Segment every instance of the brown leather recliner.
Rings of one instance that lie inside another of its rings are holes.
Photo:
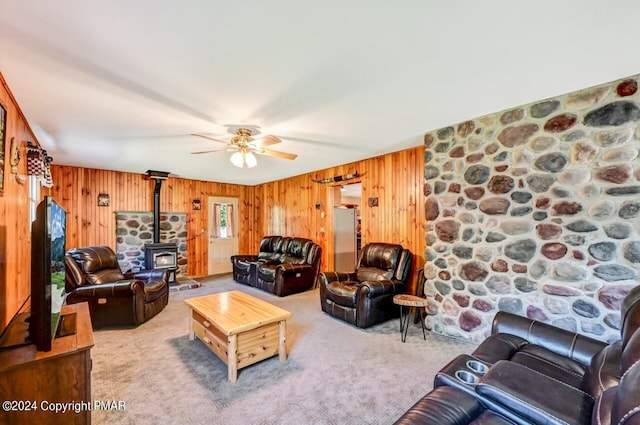
[[[398,316],[399,309],[393,302],[393,295],[407,292],[412,272],[413,254],[398,244],[378,243],[371,243],[364,246],[361,252],[354,272],[329,272],[321,273],[320,284],[320,298],[322,310],[330,315],[362,328],[366,328]]]
[[[115,252],[107,246],[71,249],[65,256],[66,271],[65,284],[68,304],[88,301],[93,327],[138,325],[148,320],[160,312],[167,305],[169,296],[168,269],[156,269],[124,274],[121,272]]]

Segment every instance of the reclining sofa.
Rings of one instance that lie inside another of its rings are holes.
[[[145,270],[138,272],[122,273],[115,253],[108,245],[70,249],[65,256],[66,273],[65,278],[66,302],[70,304],[88,301],[93,328],[112,326],[137,326],[158,314],[168,303],[169,296],[168,269]]]
[[[621,339],[609,344],[585,336],[504,312],[498,313],[495,317],[491,335],[470,355],[462,355],[455,358],[436,375],[433,389],[405,413],[395,424],[450,425],[481,424],[636,425],[640,424],[640,318],[640,285],[629,292],[621,306]]]
[[[314,287],[320,270],[322,252],[321,247],[309,239],[277,236],[269,236],[262,238],[258,255],[235,255],[231,257],[233,276],[234,281],[255,287],[279,296],[285,296],[305,291]]]

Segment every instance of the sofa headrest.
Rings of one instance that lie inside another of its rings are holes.
[[[115,252],[109,246],[98,246],[96,247],[75,248],[69,251],[69,255],[78,263],[84,273],[94,273],[94,272],[106,269],[119,269],[119,266]]]
[[[265,236],[260,243],[259,252],[272,253],[276,251],[276,249],[277,245],[281,238],[281,236]]]
[[[281,237],[277,244],[275,248],[275,252],[279,254],[286,254],[288,249],[288,247],[291,241],[291,237]]]
[[[363,247],[358,265],[358,267],[376,268],[390,272],[391,272],[392,277],[395,272],[403,249],[401,245],[396,244],[378,243],[370,243]]]
[[[66,255],[74,260],[83,274],[85,279],[78,279],[79,284],[87,282],[91,284],[96,284],[108,282],[112,282],[125,279],[120,269],[115,252],[109,246],[99,246],[95,247],[89,247],[72,249]]]
[[[288,246],[287,253],[291,256],[306,259],[307,254],[310,247],[313,242],[311,240],[304,238],[292,238]]]

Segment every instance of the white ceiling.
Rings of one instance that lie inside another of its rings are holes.
[[[0,69],[37,136],[57,164],[143,173],[148,169],[168,171],[185,178],[254,185],[420,145],[424,132],[475,117],[639,73],[640,58],[638,54],[640,3],[636,0],[483,0],[322,0],[209,1],[203,0],[0,0]],[[228,152],[198,155],[189,152],[217,148],[215,143],[188,135],[199,132],[227,140],[229,127],[241,124],[259,127],[261,132],[284,139],[272,148],[298,154],[296,161],[259,156],[257,168],[241,170],[230,165]]]

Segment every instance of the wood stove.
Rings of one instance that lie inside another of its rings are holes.
[[[178,256],[176,243],[153,243],[151,244],[145,244],[145,267],[148,269],[169,269],[169,284],[177,284],[176,277],[176,272],[178,268],[177,259]]]

